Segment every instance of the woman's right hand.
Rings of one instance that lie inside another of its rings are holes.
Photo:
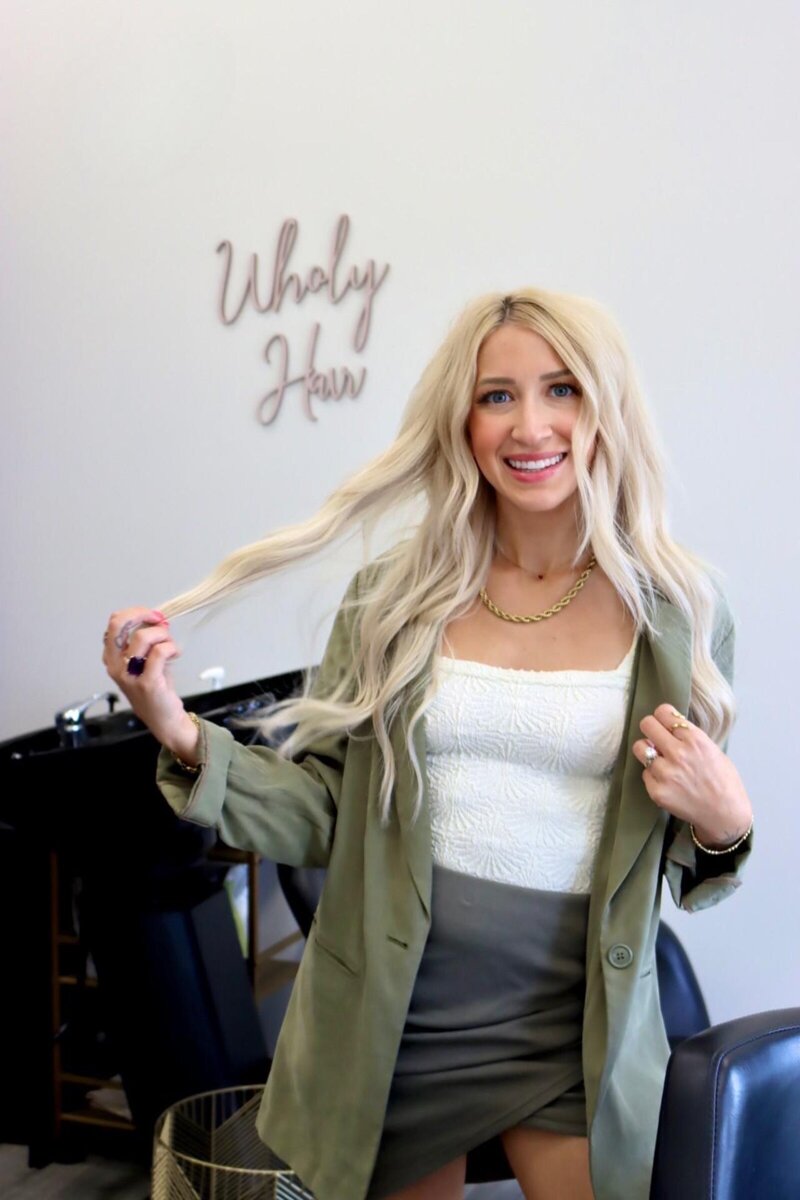
[[[104,637],[103,662],[109,675],[126,696],[136,716],[146,724],[157,740],[186,761],[192,762],[198,739],[197,729],[186,713],[182,700],[176,693],[169,670],[170,661],[182,653],[171,637],[168,621],[157,611],[142,607],[133,607],[111,613]],[[127,663],[135,658],[143,668],[140,674],[130,674]]]

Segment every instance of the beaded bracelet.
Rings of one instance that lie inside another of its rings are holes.
[[[700,849],[706,853],[712,855],[718,855],[727,854],[737,849],[749,836],[753,828],[753,819],[745,833],[734,843],[721,849],[712,849],[703,845],[697,838],[692,823],[689,827],[694,844]]]
[[[186,763],[176,755],[173,755],[178,766],[184,771],[191,775],[196,775],[200,773],[200,765],[194,766]],[[195,725],[201,735],[201,727],[199,719],[194,712],[186,712]]]

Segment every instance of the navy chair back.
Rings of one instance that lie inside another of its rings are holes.
[[[684,948],[672,929],[661,920],[659,927],[656,945],[656,959],[661,1008],[668,1039],[671,1049],[687,1038],[708,1028],[711,1024],[708,1012],[697,978]]]
[[[800,1190],[800,1007],[753,1014],[714,1026],[679,1044],[670,1058],[664,1087],[651,1188],[651,1200],[797,1200]]]

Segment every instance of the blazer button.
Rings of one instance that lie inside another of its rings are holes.
[[[608,961],[616,968],[626,968],[632,963],[634,956],[630,947],[625,944],[620,943],[612,945],[607,954]]]

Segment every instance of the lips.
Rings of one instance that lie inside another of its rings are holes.
[[[534,455],[518,455],[507,457],[503,460],[510,466],[514,463],[528,464],[548,461],[556,458],[559,461],[551,465],[559,465],[567,456],[568,452],[558,452],[554,454]],[[524,468],[511,468],[514,469],[526,469]]]

